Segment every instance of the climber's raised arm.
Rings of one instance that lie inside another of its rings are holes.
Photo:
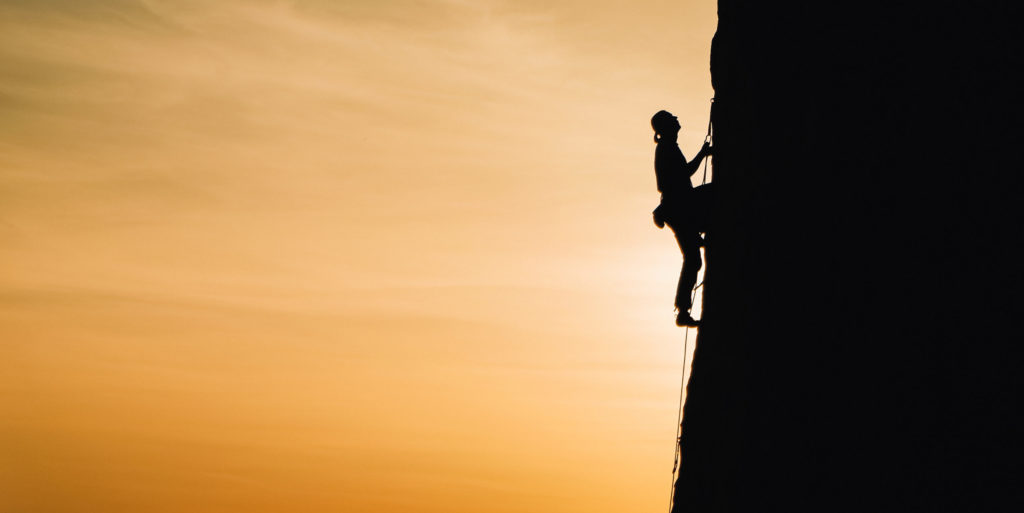
[[[713,153],[709,142],[705,142],[704,144],[694,159],[686,164],[685,169],[687,176],[692,176],[700,169],[700,165],[703,159],[712,155]]]

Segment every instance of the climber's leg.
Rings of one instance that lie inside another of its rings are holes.
[[[669,226],[673,231],[680,248],[683,258],[683,263],[677,288],[675,302],[676,308],[682,313],[688,312],[692,306],[691,304],[692,290],[696,281],[697,274],[702,265],[702,260],[700,250],[700,240],[699,233],[691,227],[670,223]]]
[[[676,304],[680,311],[689,311],[692,307],[691,301],[692,295],[692,291],[695,285],[698,272],[702,266],[702,259],[700,249],[700,239],[699,234],[695,231],[690,231],[680,241],[680,245],[684,259],[677,291]]]

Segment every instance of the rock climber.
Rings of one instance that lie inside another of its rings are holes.
[[[652,117],[651,124],[655,133],[654,140],[657,144],[655,155],[655,169],[658,189],[661,194],[661,202],[653,212],[655,224],[661,229],[666,223],[673,232],[683,255],[683,263],[675,298],[675,306],[678,311],[676,322],[677,326],[698,326],[700,321],[694,320],[690,312],[692,308],[692,290],[702,263],[700,248],[703,244],[700,232],[707,233],[708,220],[713,191],[710,183],[693,188],[690,177],[697,172],[703,159],[712,155],[711,143],[706,141],[695,158],[688,163],[678,146],[677,139],[681,127],[676,116],[662,109]]]

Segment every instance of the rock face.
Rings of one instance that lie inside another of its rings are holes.
[[[1023,62],[1015,38],[1020,30],[1010,2],[856,2],[721,0],[711,65],[716,101],[712,117],[715,136],[714,179],[719,190],[707,255],[703,316],[685,410],[681,466],[673,512],[848,511],[1020,511],[1024,477],[1022,473],[1021,376],[1024,371],[1019,346],[1024,345],[1022,191],[1020,85],[1014,77]]]

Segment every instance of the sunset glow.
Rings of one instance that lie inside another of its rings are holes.
[[[658,512],[667,507],[684,332],[673,325],[672,300],[681,257],[672,235],[653,226],[649,213],[656,204],[650,117],[658,108],[671,110],[683,124],[679,147],[691,157],[703,141],[710,95],[709,49],[716,22],[715,2],[279,1],[46,0],[0,3],[0,359],[0,512]]]

